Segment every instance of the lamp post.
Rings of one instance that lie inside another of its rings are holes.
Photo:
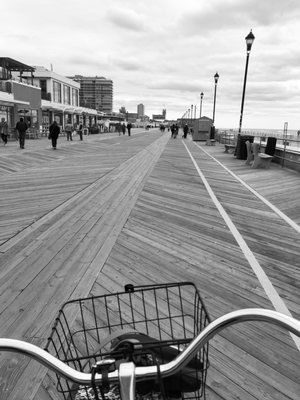
[[[218,73],[217,72],[214,76],[215,86],[214,95],[214,99],[213,114],[213,123],[214,125],[215,115],[215,111],[216,95],[217,85],[219,77]]]
[[[204,94],[205,93],[201,92],[200,97],[200,117],[201,119],[202,111],[202,102]]]
[[[248,68],[249,57],[251,49],[253,43],[255,38],[251,30],[249,34],[246,36],[245,41],[246,39],[247,53],[246,62],[244,80],[243,89],[241,107],[240,117],[239,126],[239,135],[241,132],[242,123],[243,113],[244,104],[246,85]]]
[[[191,105],[191,119],[193,119],[193,105]]]

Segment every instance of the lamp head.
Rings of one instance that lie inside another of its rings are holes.
[[[219,77],[218,73],[217,72],[214,76],[215,84],[217,84]]]
[[[204,93],[202,91],[200,95],[201,99],[203,99]]]
[[[250,32],[245,38],[247,47],[247,52],[250,52],[251,50],[252,45],[254,41],[255,37],[252,32],[252,28]]]

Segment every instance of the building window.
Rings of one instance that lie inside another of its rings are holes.
[[[62,103],[61,102],[61,84],[59,82],[53,81],[53,92],[54,102]]]
[[[47,93],[47,83],[46,79],[41,79],[39,80],[41,91],[41,92],[46,93]]]
[[[76,89],[72,88],[72,105],[77,106],[78,106],[78,95],[79,91]]]
[[[69,105],[71,104],[70,93],[70,87],[65,85],[63,86],[64,94],[64,104],[68,104]]]

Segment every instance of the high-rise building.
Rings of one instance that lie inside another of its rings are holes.
[[[113,81],[105,78],[96,76],[94,77],[87,77],[79,75],[76,75],[70,78],[80,83],[80,87],[79,96],[80,106],[95,109],[107,113],[112,113],[113,109]]]
[[[137,107],[137,112],[138,118],[140,118],[144,116],[145,112],[145,108],[143,104],[139,104]]]

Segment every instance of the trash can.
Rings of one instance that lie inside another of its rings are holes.
[[[248,141],[252,144],[254,140],[254,136],[246,136],[238,135],[237,139],[237,143],[235,153],[235,155],[237,159],[246,160],[247,158],[247,152],[246,141]]]
[[[267,144],[265,150],[265,154],[267,154],[273,156],[274,156],[276,148],[276,143],[277,139],[273,137],[268,137]]]

